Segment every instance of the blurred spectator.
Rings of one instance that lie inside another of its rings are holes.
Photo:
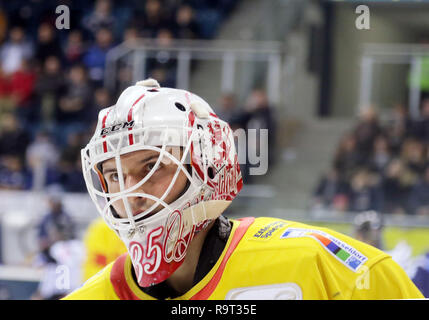
[[[35,86],[35,91],[39,105],[40,119],[41,123],[40,123],[43,128],[50,128],[53,124],[55,115],[54,113],[65,85],[65,81],[61,66],[60,60],[55,56],[48,56],[45,61],[43,68]]]
[[[157,31],[156,36],[156,40],[158,44],[162,47],[170,47],[174,39],[174,36],[171,30],[167,28],[161,28]]]
[[[37,120],[38,112],[37,108],[35,104],[35,98],[34,91],[36,80],[36,75],[29,62],[25,60],[22,60],[20,68],[14,72],[11,76],[11,82],[10,86],[11,92],[11,97],[14,101],[16,114],[17,114],[21,122],[26,126],[30,122]]]
[[[82,166],[80,158],[74,159],[74,161],[62,158],[62,160],[60,163],[60,181],[61,185],[66,192],[84,192],[87,190],[82,171]]]
[[[54,27],[50,22],[43,22],[38,28],[38,32],[37,41],[35,47],[35,57],[39,63],[43,65],[45,61],[48,56],[54,56],[61,60],[63,59],[63,52],[58,38],[57,37]]]
[[[84,130],[86,123],[90,122],[91,113],[92,91],[91,85],[89,81],[86,68],[81,65],[74,65],[69,71],[67,82],[65,86],[64,94],[60,98],[58,107],[56,111],[56,117],[57,125],[56,136],[59,140],[56,142],[62,144],[67,140],[68,134],[75,131]]]
[[[96,32],[96,36],[95,43],[91,46],[90,46],[83,58],[84,63],[88,69],[89,73],[89,77],[98,87],[102,84],[107,53],[111,49],[113,45],[113,36],[111,30],[105,28],[101,28]]]
[[[114,102],[111,95],[109,90],[106,87],[96,88],[94,95],[94,103],[96,107],[100,109],[105,108],[110,106],[115,103]],[[98,111],[97,114],[98,116]]]
[[[156,54],[154,58],[149,58],[147,61],[148,70],[152,77],[156,79],[160,78],[158,81],[162,86],[175,87],[176,70],[177,66],[177,61],[169,51],[160,49]],[[157,43],[162,47],[167,48],[171,46],[173,39],[173,35],[171,31],[167,29],[160,29],[157,34],[156,39]]]
[[[269,105],[268,97],[265,91],[261,89],[254,89],[250,94],[246,103],[245,106],[244,120],[245,126],[248,129],[252,128],[257,129],[265,128],[269,129],[270,134],[274,137],[275,131],[275,123],[273,114],[274,112],[273,107]],[[271,138],[270,141],[275,142]]]
[[[3,71],[3,70],[0,63],[0,116],[5,113],[13,112],[15,105],[15,101],[11,98],[10,93],[11,89],[10,76],[6,75]]]
[[[9,40],[3,44],[0,50],[0,55],[2,67],[3,71],[7,74],[11,74],[16,71],[21,67],[23,60],[27,60],[31,58],[34,54],[34,50],[30,42],[25,39],[25,32],[23,28],[19,26],[15,26],[10,29],[9,35]]]
[[[387,165],[391,159],[391,154],[387,138],[383,135],[379,134],[374,140],[373,147],[370,160],[370,165],[373,170],[379,173],[382,173]]]
[[[234,130],[240,126],[240,124],[236,122],[238,122],[239,121],[238,116],[239,111],[238,106],[235,95],[234,93],[226,93],[221,96],[219,102],[220,104],[216,111],[216,113],[219,117],[221,119],[229,123],[232,129]]]
[[[145,38],[155,38],[159,30],[165,28],[169,29],[171,25],[170,21],[173,21],[170,16],[170,12],[164,9],[164,8],[159,0],[147,0],[145,3],[145,8],[144,12],[135,11],[135,14],[132,21],[131,25],[135,27],[139,30],[141,30],[141,36]]]
[[[162,87],[167,87],[174,88],[176,85],[176,81],[174,77],[174,73],[172,72],[168,72],[170,71],[165,68],[161,67],[159,67],[152,69],[148,76],[151,78],[157,79],[157,80]]]
[[[343,180],[341,178],[340,174],[336,168],[331,168],[327,174],[323,175],[318,184],[313,194],[312,203],[312,209],[322,208],[327,209],[332,209],[336,211],[343,211],[347,210],[347,198],[349,191],[349,185]]]
[[[26,154],[26,161],[32,175],[32,190],[43,190],[48,185],[55,183],[58,179],[58,175],[56,167],[58,160],[58,149],[54,144],[48,132],[41,131],[36,134],[35,140],[28,146]]]
[[[354,170],[358,167],[365,164],[366,158],[361,154],[357,148],[356,141],[354,134],[350,133],[347,134],[341,139],[334,156],[334,165],[338,170],[342,178],[349,181]]]
[[[349,194],[348,196],[349,200],[349,206],[348,210],[354,212],[359,212],[366,211],[370,210],[381,211],[383,204],[383,199],[382,190],[379,179],[371,172],[366,168],[363,167],[358,169],[354,174],[351,179]]]
[[[407,201],[410,191],[416,180],[416,175],[411,170],[407,168],[399,158],[396,158],[391,160],[385,169],[382,181],[382,185],[384,197],[384,205],[382,211],[384,213],[402,214],[407,213]]]
[[[21,108],[25,107],[29,107],[28,104],[30,103],[34,90],[35,83],[36,77],[34,70],[32,69],[31,62],[23,59],[20,66],[11,76],[10,88],[12,97],[16,101],[16,105]]]
[[[194,15],[194,11],[192,7],[186,4],[182,4],[177,10],[175,16],[175,21],[173,29],[176,38],[181,39],[190,39],[199,38],[200,36],[199,32],[198,25],[195,20]]]
[[[29,143],[30,139],[26,131],[22,128],[15,115],[11,113],[5,113],[0,119],[0,155],[16,155],[23,156]]]
[[[78,132],[74,132],[76,133],[72,133],[68,136],[67,143],[63,148],[62,148],[60,157],[61,161],[67,160],[68,161],[74,162],[80,158],[80,151],[82,148],[84,143],[83,140],[83,134]]]
[[[86,190],[85,182],[84,181],[81,166],[80,155],[80,151],[84,145],[83,138],[83,134],[75,132],[70,134],[67,139],[67,143],[62,149],[59,161],[59,176],[60,183],[66,192],[82,192]]]
[[[359,151],[362,155],[366,157],[370,155],[372,150],[373,145],[375,138],[381,133],[381,128],[378,119],[378,115],[373,107],[368,107],[363,110],[359,116],[359,120],[354,130],[354,134],[356,139],[356,146]]]
[[[100,87],[95,90],[92,104],[90,121],[95,121],[97,120],[99,111],[104,108],[108,107],[114,104],[115,103],[112,98],[112,96],[110,92],[107,88],[103,87]]]
[[[116,89],[113,95],[118,95],[130,85],[133,81],[133,71],[132,66],[127,65],[123,65],[119,67],[118,76],[117,75],[118,84]],[[162,80],[162,79],[155,78],[157,79],[160,84]],[[153,78],[155,77],[153,76],[149,76]]]
[[[427,164],[422,177],[416,185],[412,189],[410,194],[409,203],[410,213],[414,214],[421,215],[429,216],[429,164]]]
[[[31,184],[29,175],[25,168],[21,157],[13,154],[0,156],[0,190],[24,190],[28,189],[30,184]]]
[[[260,154],[261,138],[261,129],[266,129],[268,134],[268,167],[274,163],[274,159],[276,140],[276,125],[274,113],[272,106],[270,106],[266,92],[261,89],[253,89],[247,100],[242,113],[237,116],[237,123],[241,128],[245,129],[248,135],[247,144],[247,155],[251,154],[256,155],[265,156]],[[249,160],[249,163],[245,164],[242,171],[243,177],[246,183],[251,183],[252,178],[250,176],[248,170],[251,165]],[[249,130],[256,130],[256,135],[249,135]],[[253,136],[257,140],[251,140]]]
[[[425,167],[426,160],[425,147],[423,143],[416,139],[412,138],[408,138],[403,142],[401,149],[401,159],[404,161],[405,165],[418,175],[422,174]]]
[[[213,38],[223,17],[222,2],[226,2],[224,1],[193,1],[192,3],[195,8],[197,8],[196,20],[198,24],[200,37],[206,39]],[[207,3],[211,2],[211,4]]]
[[[137,43],[139,38],[139,34],[138,29],[132,26],[129,27],[125,29],[123,36],[123,40],[125,43],[127,45],[131,47],[138,44]]]
[[[55,192],[48,195],[47,203],[48,205],[48,212],[43,217],[38,226],[38,239],[39,249],[42,259],[47,262],[51,261],[55,261],[51,256],[49,250],[52,245],[56,242],[70,240],[75,238],[75,225],[69,214],[64,210],[62,202],[61,196]]]
[[[83,25],[90,31],[92,35],[95,35],[99,30],[104,28],[111,30],[115,30],[116,24],[116,20],[112,12],[112,2],[109,0],[96,0],[93,12],[88,16],[83,19]]]
[[[392,115],[387,124],[385,130],[391,151],[396,154],[400,153],[401,146],[404,140],[412,134],[413,122],[409,116],[408,110],[403,104],[398,104],[393,107]]]
[[[4,9],[0,7],[0,43],[3,43],[4,39],[5,40],[7,33],[8,20],[8,16]]]
[[[64,52],[65,60],[69,66],[77,63],[81,63],[85,52],[85,45],[82,33],[79,29],[74,29],[68,34],[67,41],[65,45]]]

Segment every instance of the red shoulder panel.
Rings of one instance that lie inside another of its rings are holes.
[[[112,284],[114,289],[120,300],[142,300],[133,293],[126,280],[125,273],[125,264],[127,257],[128,253],[125,253],[116,259],[113,265],[110,276],[110,280]]]
[[[226,265],[230,257],[234,251],[240,241],[248,229],[255,219],[254,217],[245,218],[239,219],[240,223],[235,232],[228,248],[218,269],[210,281],[206,285],[206,286],[193,296],[190,300],[207,300],[208,298],[213,292],[217,286],[221,278]]]

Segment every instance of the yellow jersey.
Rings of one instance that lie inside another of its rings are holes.
[[[127,250],[123,242],[113,230],[109,228],[102,218],[98,218],[89,225],[84,237],[84,243],[86,251],[86,258],[83,265],[83,276],[85,281],[94,275],[110,263],[116,260],[121,255],[127,252]]]
[[[174,299],[190,300],[261,299],[405,299],[424,298],[403,270],[389,255],[374,247],[329,229],[273,218],[243,218],[238,220],[231,220],[233,224],[227,243],[219,259],[205,277],[184,294]],[[124,254],[65,298],[81,300],[91,299],[122,300],[143,300],[154,299],[139,288],[132,276],[132,264],[128,254]]]

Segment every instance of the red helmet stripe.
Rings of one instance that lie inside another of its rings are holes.
[[[145,95],[146,94],[142,94],[133,104],[130,109],[128,113],[128,121],[132,121],[133,116],[132,112],[133,108]],[[129,134],[129,145],[135,144],[134,143],[133,134]],[[129,132],[132,128],[128,128]]]
[[[106,125],[106,121],[109,114],[111,110],[112,109],[109,109],[104,117],[102,121],[102,128],[104,129]],[[103,143],[103,150],[105,154],[107,151],[107,144],[105,140]],[[103,136],[101,137],[104,138],[107,136],[105,135]]]

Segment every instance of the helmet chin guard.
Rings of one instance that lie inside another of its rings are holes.
[[[81,151],[83,172],[89,194],[99,212],[105,221],[120,237],[127,247],[131,258],[139,285],[145,287],[164,281],[183,263],[188,247],[195,234],[207,227],[210,221],[217,218],[228,206],[242,188],[242,179],[234,144],[233,134],[228,124],[217,117],[211,108],[203,99],[185,90],[162,88],[153,80],[144,80],[126,89],[121,95],[115,105],[100,111],[96,130],[88,145]],[[156,155],[147,173],[142,175],[141,180],[130,186],[126,182],[122,160],[127,155],[133,155],[144,151]],[[175,169],[170,178],[164,181],[166,186],[161,195],[154,195],[146,187],[165,165]],[[118,188],[109,193],[109,184],[103,174],[102,167],[107,160],[114,164],[115,177]],[[171,199],[178,182],[179,176],[186,179],[186,186],[175,198]],[[131,200],[137,198],[148,204],[136,211]]]

